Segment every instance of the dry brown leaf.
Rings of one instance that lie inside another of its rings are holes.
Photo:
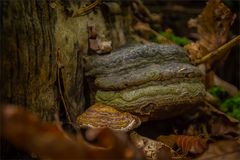
[[[180,148],[182,149],[183,153],[187,153],[189,152],[194,154],[198,154],[204,152],[206,150],[207,146],[207,139],[198,137],[199,136],[195,136],[179,135],[169,135],[167,136],[159,136],[157,139],[157,140],[162,142],[172,148],[173,148],[175,144]]]
[[[204,138],[201,138],[197,136],[192,136],[181,135],[177,136],[176,140],[176,144],[181,148],[184,153],[191,152],[189,153],[198,154],[202,153],[207,149],[208,145],[207,142],[208,140]]]
[[[173,148],[176,143],[177,135],[159,135],[161,136],[157,137],[157,140],[164,143],[165,144],[172,148]]]
[[[99,143],[95,145],[90,144],[83,140],[82,136],[78,133],[76,136],[72,135],[67,135],[63,130],[59,129],[59,126],[53,123],[41,122],[34,114],[12,106],[1,107],[0,111],[1,113],[1,135],[3,136],[19,148],[29,152],[30,153],[34,153],[38,155],[42,158],[50,158],[54,160],[63,159],[110,159],[108,158],[114,159],[118,158],[125,159],[141,159],[141,155],[135,147],[129,143],[129,141],[123,133],[116,134],[112,131],[108,129],[104,129],[99,132],[96,137]]]
[[[240,135],[240,125],[239,121],[231,117],[220,111],[214,107],[210,104],[206,102],[207,105],[205,109],[204,109],[206,113],[208,112],[210,116],[210,120],[209,118],[208,123],[210,130],[210,134],[213,136],[225,136],[231,134],[233,134]]]
[[[175,151],[165,144],[159,141],[156,141],[140,135],[138,133],[134,132],[133,131],[130,135],[131,139],[136,146],[141,149],[142,149],[146,158],[146,159],[151,160],[167,159],[171,159],[175,158],[180,160],[185,158],[180,157]]]
[[[231,123],[227,121],[222,118],[218,117],[220,118],[215,118],[210,121],[211,135],[214,136],[224,136],[230,134],[238,134],[240,133],[239,130],[240,129],[238,124]]]
[[[229,8],[223,4],[220,0],[209,0],[206,6],[201,13],[195,20],[191,19],[189,22],[189,27],[196,27],[199,35],[199,39],[197,42],[187,45],[186,47],[190,55],[190,58],[193,60],[197,59],[216,49],[221,46],[225,43],[227,42],[230,28],[235,18],[235,15],[231,12]]]
[[[222,140],[224,141],[220,141],[210,144],[207,151],[202,154],[202,155],[195,159],[198,160],[238,160],[240,156],[240,144],[233,140]]]
[[[213,106],[207,102],[206,101],[207,107],[207,109],[214,114],[219,115],[225,118],[231,122],[232,123],[237,124],[240,122],[238,120],[230,116],[229,116],[223,112],[217,109]]]

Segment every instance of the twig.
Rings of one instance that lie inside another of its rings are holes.
[[[101,3],[102,0],[97,0],[95,1],[89,5],[88,6],[79,8],[75,13],[73,13],[72,17],[75,17],[82,16],[94,8]]]
[[[229,52],[225,52],[228,50],[238,43],[240,42],[240,35],[239,35],[230,41],[221,46],[215,50],[211,52],[204,56],[200,59],[195,60],[193,63],[197,65],[204,63],[214,57],[222,56],[227,53]]]
[[[61,98],[62,101],[64,106],[68,121],[69,121],[70,124],[71,122],[71,120],[70,115],[68,111],[66,103],[62,92],[60,80],[60,71],[63,66],[61,64],[59,56],[59,52],[60,52],[58,48],[56,57],[57,65],[57,76],[58,88]]]
[[[134,2],[138,3],[138,4],[143,11],[144,12],[145,12],[147,16],[151,19],[153,19],[151,17],[151,13],[147,7],[145,6],[144,5],[142,1],[140,0],[136,0],[132,2]]]

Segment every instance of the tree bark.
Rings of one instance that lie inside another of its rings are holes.
[[[55,113],[67,109],[66,117],[69,115],[71,121],[75,122],[77,115],[83,111],[85,104],[83,78],[83,71],[82,56],[88,53],[88,40],[89,36],[88,29],[89,24],[94,24],[97,35],[102,35],[112,41],[113,47],[115,48],[126,43],[126,38],[123,29],[129,28],[129,24],[122,13],[112,11],[108,4],[99,3],[97,7],[93,8],[83,15],[72,17],[72,13],[74,13],[85,4],[93,3],[89,1],[74,0],[68,1],[61,0],[57,1],[41,0],[33,0],[29,1],[23,0],[12,1],[1,1],[1,56],[0,61],[1,71],[0,80],[2,85],[0,95],[1,103],[10,103],[24,106],[29,109],[37,113],[40,118],[47,121],[53,120]],[[118,11],[119,3],[115,2],[110,3],[116,3],[113,5]],[[104,8],[104,15],[102,11]]]

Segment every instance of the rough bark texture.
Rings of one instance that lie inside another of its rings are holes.
[[[89,26],[94,27],[97,36],[104,37],[113,43],[113,49],[126,43],[125,31],[129,31],[129,22],[127,16],[126,8],[124,14],[119,2],[99,3],[97,7],[91,8],[85,13],[75,17],[71,16],[80,8],[87,6],[93,2],[89,0],[84,1],[78,0],[72,0],[68,1],[62,0],[5,0],[0,1],[1,38],[0,71],[0,81],[1,85],[0,96],[0,103],[9,103],[21,105],[35,112],[42,120],[49,121],[53,120],[55,113],[59,112],[63,120],[69,117],[72,122],[75,122],[77,115],[83,111],[85,106],[85,101],[83,84],[84,82],[83,74],[82,55],[88,54],[89,38]],[[1,144],[5,149],[2,153],[4,158],[18,159],[22,155],[15,152],[9,145],[5,145],[5,140]],[[66,106],[68,113],[64,112]],[[24,155],[24,159],[28,158]]]
[[[83,81],[83,76],[82,55],[87,54],[88,48],[88,28],[89,24],[94,25],[97,34],[103,36],[112,41],[114,47],[124,44],[126,40],[123,30],[125,22],[124,23],[119,4],[115,2],[107,5],[100,4],[98,8],[93,8],[89,13],[82,16],[72,17],[70,12],[74,12],[86,3],[86,6],[90,1],[82,1],[77,0],[67,1],[52,1],[44,0],[38,1],[34,0],[30,1],[20,0],[15,1],[1,1],[1,45],[2,51],[0,60],[1,72],[1,103],[10,103],[23,105],[35,112],[44,120],[52,120],[54,113],[62,109],[66,106],[72,121],[75,121],[76,117],[84,108]],[[109,16],[106,20],[104,14]],[[114,13],[109,17],[110,12]],[[102,13],[103,8],[105,13]]]

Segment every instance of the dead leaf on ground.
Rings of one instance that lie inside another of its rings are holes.
[[[239,131],[240,127],[239,129],[239,124],[235,124],[225,120],[223,118],[219,117],[220,118],[217,117],[213,118],[210,122],[211,133],[209,133],[213,136],[226,136],[230,134],[236,134],[236,135],[240,133]]]
[[[142,136],[135,132],[131,132],[130,135],[131,139],[136,146],[141,149],[142,149],[147,160],[153,160],[166,159],[166,160],[175,158],[180,160],[185,158],[183,157],[182,157],[176,153],[173,149],[162,142],[153,140],[146,137]]]
[[[217,109],[213,106],[211,104],[207,103],[208,110],[215,114],[216,114],[220,115],[224,117],[232,123],[236,123],[235,124],[240,122],[236,119],[230,116],[229,116],[223,112]]]
[[[198,136],[179,135],[174,135],[162,136],[162,135],[158,137],[157,140],[162,142],[172,148],[176,145],[180,148],[182,149],[183,153],[187,153],[189,152],[195,154],[203,153],[207,148],[207,141],[209,141],[205,138],[201,138]]]
[[[207,116],[210,118],[207,118],[207,124],[210,129],[210,133],[208,133],[212,136],[226,136],[232,134],[239,135],[240,133],[240,125],[239,121],[231,117],[220,111],[210,104],[206,102],[206,106],[203,109],[203,115],[201,116]]]
[[[197,136],[191,136],[183,135],[179,135],[178,137],[177,135],[176,142],[177,146],[181,148],[184,153],[188,153],[189,152],[194,154],[198,154],[202,153],[207,149],[208,145],[207,141],[209,141],[205,138],[201,138]]]
[[[108,129],[103,129],[95,135],[98,143],[94,145],[88,143],[83,139],[81,134],[79,133],[75,135],[70,135],[66,133],[61,129],[59,129],[59,125],[53,123],[41,122],[34,114],[12,106],[1,106],[0,113],[1,111],[1,136],[3,136],[19,148],[29,152],[30,153],[34,153],[38,155],[42,158],[50,158],[54,160],[63,159],[110,159],[108,158],[114,159],[118,158],[125,159],[141,159],[141,155],[137,149],[130,143],[128,137],[122,133],[116,133]]]
[[[177,135],[161,135],[157,137],[157,141],[159,141],[163,143],[172,148],[174,147],[176,143]]]
[[[238,143],[234,140],[225,140],[221,141],[218,141],[209,145],[208,150],[202,154],[202,155],[195,159],[198,160],[238,160],[240,156],[240,144]]]

